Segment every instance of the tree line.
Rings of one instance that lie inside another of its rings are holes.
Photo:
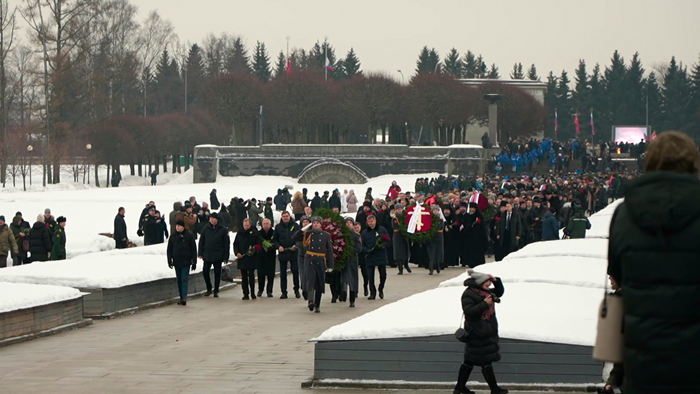
[[[22,0],[15,9],[6,0],[0,0],[0,172],[4,184],[8,163],[19,155],[41,161],[46,168],[46,183],[60,182],[60,164],[78,157],[100,165],[132,164],[132,172],[142,171],[141,165],[162,166],[170,158],[173,172],[179,170],[180,157],[190,157],[196,143],[245,144],[268,143],[356,143],[381,141],[387,143],[434,144],[465,143],[467,125],[486,122],[487,108],[482,93],[503,93],[498,119],[502,136],[532,136],[543,130],[552,136],[554,109],[558,114],[558,138],[573,137],[573,117],[578,112],[584,133],[586,116],[592,110],[601,133],[614,124],[644,124],[649,101],[649,124],[658,130],[679,129],[699,136],[700,63],[689,68],[675,60],[648,73],[636,54],[628,65],[617,51],[604,69],[597,65],[589,72],[583,59],[572,82],[565,71],[558,75],[551,74],[545,79],[549,89],[544,107],[522,90],[491,82],[471,88],[457,81],[466,78],[500,79],[499,66],[470,51],[462,54],[454,48],[442,58],[434,48],[424,47],[419,51],[414,73],[405,76],[363,72],[359,54],[352,48],[340,54],[328,40],[314,43],[310,48],[294,48],[273,54],[262,41],[249,48],[241,37],[229,34],[209,35],[198,43],[181,43],[171,23],[154,11],[139,20],[136,7],[127,0]],[[526,67],[516,62],[509,74],[510,79],[540,80],[535,64]],[[19,30],[20,20],[27,26]]]

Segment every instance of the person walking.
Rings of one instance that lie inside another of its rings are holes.
[[[264,291],[266,291],[267,297],[273,297],[273,292],[276,263],[276,255],[277,251],[273,246],[268,249],[260,253],[258,264],[258,297],[262,297]],[[268,219],[263,219],[262,223],[262,227],[259,233],[261,240],[273,243],[274,230],[271,221]]]
[[[188,293],[188,289],[189,271],[196,271],[197,255],[196,243],[193,235],[189,232],[185,230],[185,222],[181,220],[176,222],[175,231],[169,238],[167,248],[167,259],[169,268],[174,269],[176,274],[178,291],[180,299],[178,305],[186,305]]]
[[[30,239],[30,260],[33,262],[48,261],[51,255],[52,248],[49,230],[44,223],[45,216],[41,214],[37,216],[37,220],[33,225],[30,231],[29,237]]]
[[[513,210],[513,204],[510,202],[506,202],[505,211],[501,214],[497,229],[496,242],[500,245],[504,259],[509,254],[518,249],[520,240],[522,233],[521,220],[517,212]]]
[[[658,394],[693,393],[700,387],[700,376],[696,368],[700,347],[700,315],[696,312],[700,301],[698,266],[700,259],[700,209],[696,200],[700,192],[700,158],[697,145],[685,133],[671,131],[661,133],[649,146],[644,163],[644,175],[626,184],[624,200],[616,209],[611,222],[608,252],[608,273],[623,290],[624,304],[624,393],[629,394],[651,393]]]
[[[384,291],[386,280],[386,274],[387,256],[385,248],[390,246],[390,239],[386,230],[377,224],[377,219],[374,214],[369,213],[366,218],[367,227],[362,231],[362,243],[363,247],[362,252],[365,256],[365,262],[369,279],[370,295],[367,300],[376,300],[377,293],[382,300],[384,297]],[[379,272],[380,281],[378,288],[375,285],[375,270]]]
[[[350,229],[354,244],[354,249],[349,260],[341,273],[341,301],[345,301],[347,295],[349,292],[349,307],[355,307],[355,301],[357,297],[359,288],[359,266],[358,257],[362,250],[362,237],[354,231],[354,220],[351,218],[346,218],[346,226]]]
[[[279,252],[278,256],[280,273],[281,299],[287,299],[287,268],[291,266],[294,288],[295,298],[301,298],[300,290],[299,273],[297,258],[297,251],[295,243],[292,239],[292,237],[299,227],[295,222],[291,220],[291,216],[288,211],[282,212],[281,221],[275,228],[273,238],[275,247]]]
[[[176,231],[175,227],[178,220],[177,216],[183,206],[181,202],[178,201],[173,204],[173,209],[174,210],[169,213],[169,221],[168,223],[170,228],[169,229],[171,234],[174,234]]]
[[[322,295],[325,290],[325,275],[333,271],[334,263],[331,235],[321,229],[323,218],[316,216],[311,219],[311,225],[307,225],[302,231],[297,231],[294,235],[293,240],[301,239],[306,250],[304,261],[305,282],[304,287],[308,294],[308,306],[309,310],[320,314],[320,306]]]
[[[393,233],[392,240],[393,256],[395,263],[398,267],[398,275],[403,275],[404,267],[408,273],[412,272],[408,264],[410,249],[409,243],[401,231],[401,223],[406,220],[403,212],[404,208],[402,204],[395,204],[394,209],[394,214],[391,221]]]
[[[559,240],[559,223],[556,219],[553,214],[552,209],[550,209],[545,211],[545,216],[542,225],[542,241]]]
[[[12,232],[9,227],[6,223],[4,215],[0,215],[0,268],[7,268],[7,258],[10,253],[18,254],[18,246],[15,238]]]
[[[204,228],[199,239],[198,252],[198,257],[203,260],[204,264],[203,269],[203,274],[207,289],[205,296],[212,296],[212,285],[210,275],[210,271],[213,266],[214,270],[214,280],[213,293],[214,297],[218,297],[220,284],[222,263],[227,262],[229,258],[230,244],[230,240],[228,230],[219,225],[218,213],[214,212],[209,216],[209,222]]]
[[[474,366],[479,366],[492,394],[507,394],[508,390],[500,388],[497,383],[492,363],[500,361],[498,323],[494,304],[499,302],[504,293],[504,287],[501,279],[482,273],[469,270],[470,277],[463,282],[466,288],[461,297],[461,303],[464,316],[464,327],[469,333],[465,346],[464,358],[459,370],[458,379],[453,394],[460,394],[472,393],[466,386]]]
[[[66,217],[61,216],[56,220],[57,224],[53,237],[53,243],[51,255],[51,260],[66,260],[66,233],[65,235]]]
[[[591,229],[591,224],[589,220],[585,215],[585,211],[577,204],[575,202],[574,207],[574,213],[569,220],[566,228],[565,233],[572,239],[578,239],[585,238],[587,230]]]
[[[439,274],[444,262],[444,228],[445,224],[440,206],[435,205],[431,207],[431,212],[439,218],[437,230],[433,239],[428,242],[427,247],[429,258],[429,275],[433,275],[435,270]]]
[[[263,250],[261,245],[262,241],[257,230],[252,224],[252,220],[247,218],[243,222],[243,229],[239,230],[236,235],[233,244],[233,248],[237,258],[237,266],[241,273],[243,292],[243,300],[256,299],[255,288],[255,270],[257,267],[257,262],[260,257],[259,255]]]
[[[212,211],[216,210],[220,210],[219,209],[221,205],[217,195],[217,191],[216,189],[212,189],[210,193],[210,203],[211,209]]]
[[[120,207],[116,216],[114,220],[114,231],[113,235],[116,245],[116,249],[126,249],[128,246],[127,228],[125,220],[125,207]]]

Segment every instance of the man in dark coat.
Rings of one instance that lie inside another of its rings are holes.
[[[156,216],[156,210],[154,206],[150,206],[148,213],[142,222],[143,229],[144,235],[144,246],[153,245],[159,243],[159,238],[158,234],[161,230],[160,221]]]
[[[385,248],[391,247],[390,242],[391,239],[385,229],[377,224],[377,217],[373,214],[367,214],[367,226],[362,233],[362,243],[363,247],[362,252],[365,256],[365,261],[367,272],[369,279],[370,295],[367,299],[372,300],[376,299],[377,293],[382,300],[384,297],[384,290],[387,276],[386,272],[387,258]],[[379,272],[380,282],[378,288],[375,285],[375,267]]]
[[[276,263],[276,255],[277,251],[274,246],[260,253],[260,258],[258,264],[258,297],[262,297],[263,293],[266,289],[267,297],[273,297],[273,291]],[[259,232],[261,239],[273,243],[274,230],[272,227],[272,222],[268,219],[263,219],[262,223],[262,227]]]
[[[522,233],[522,222],[517,212],[513,208],[512,204],[508,202],[505,207],[505,211],[501,214],[497,231],[496,240],[499,244],[504,258],[511,252],[518,250],[519,243]]]
[[[459,229],[461,238],[460,253],[461,264],[464,266],[474,267],[485,264],[485,253],[488,247],[487,230],[484,223],[484,217],[478,210],[478,204],[472,201],[469,205],[469,211],[460,217],[459,223],[460,223]]]
[[[57,224],[56,229],[53,236],[53,240],[54,240],[51,253],[51,260],[65,260],[67,256],[66,249],[66,236],[65,232],[66,218],[62,216],[57,219]]]
[[[371,202],[365,201],[362,208],[356,215],[355,222],[361,225],[361,226],[363,230],[367,227],[367,222],[366,224],[368,214],[372,214],[372,206]]]
[[[297,259],[297,251],[295,243],[292,238],[295,232],[299,229],[299,225],[292,221],[290,213],[286,211],[282,213],[281,222],[275,228],[273,238],[275,247],[279,252],[278,256],[280,271],[281,299],[287,299],[287,269],[290,265],[292,271],[295,297],[301,299],[299,279],[299,271]]]
[[[261,244],[262,240],[257,230],[252,224],[250,219],[243,220],[243,228],[238,231],[233,243],[234,252],[237,258],[237,267],[241,272],[243,292],[243,300],[256,299],[255,286],[255,271],[260,255],[263,251]]]
[[[205,296],[210,296],[212,293],[212,287],[210,275],[210,271],[213,266],[215,281],[213,291],[214,297],[218,297],[219,288],[220,284],[222,263],[227,262],[229,258],[230,248],[229,249],[230,241],[228,230],[219,225],[218,213],[214,212],[209,216],[209,224],[203,229],[199,239],[198,254],[199,258],[203,260],[204,264],[203,269],[203,274],[207,289]]]
[[[275,207],[276,205],[276,210],[280,212],[285,210],[287,205],[286,199],[283,193],[282,189],[278,189],[277,194],[274,199]]]
[[[408,273],[412,272],[408,264],[409,257],[410,245],[401,231],[401,222],[405,221],[405,217],[403,212],[404,208],[402,204],[396,204],[394,207],[394,216],[392,219],[392,225],[391,227],[393,231],[392,243],[393,251],[393,257],[398,268],[398,275],[403,275],[404,267]]]
[[[586,232],[588,230],[591,228],[591,224],[589,220],[585,215],[584,211],[578,204],[574,204],[574,214],[569,220],[567,224],[565,232],[572,239],[578,239],[585,238]]]
[[[45,218],[42,214],[37,217],[37,222],[34,223],[30,231],[29,237],[30,239],[30,258],[32,262],[43,261],[49,261],[51,249],[52,248],[49,231],[44,222]]]
[[[220,202],[217,195],[217,191],[216,189],[212,189],[210,193],[210,204],[211,210],[218,210],[220,207]]]
[[[194,237],[190,232],[186,231],[184,221],[181,220],[176,222],[175,231],[169,239],[167,247],[167,257],[168,265],[171,269],[175,269],[178,289],[180,299],[178,305],[186,305],[188,293],[188,283],[190,270],[196,270],[197,251]]]
[[[294,233],[293,241],[300,237],[306,250],[304,261],[305,282],[304,287],[308,294],[308,304],[309,310],[320,314],[320,302],[325,289],[325,275],[333,271],[334,263],[334,259],[331,236],[321,228],[323,218],[317,217],[312,217],[311,229],[308,224],[303,231]]]
[[[646,174],[626,184],[625,200],[616,210],[611,223],[608,256],[608,273],[624,290],[624,342],[625,394],[657,394],[696,393],[700,387],[700,376],[697,372],[697,363],[700,352],[700,315],[696,307],[700,304],[700,243],[697,238],[700,233],[700,207],[696,201],[700,191],[700,159],[696,145],[687,135],[677,132],[664,132],[649,145],[644,169]]]
[[[332,195],[329,199],[328,201],[329,207],[331,210],[335,208],[337,208],[338,212],[341,212],[342,204],[341,206],[340,194],[338,190],[336,190],[338,189],[334,190]]]
[[[545,211],[545,218],[542,225],[542,240],[545,241],[555,240],[559,239],[559,223],[556,219],[553,214],[552,209]]]
[[[470,270],[470,277],[464,283],[466,288],[461,297],[461,302],[465,320],[464,325],[465,329],[469,331],[469,336],[465,345],[464,360],[460,367],[457,383],[454,392],[459,393],[468,393],[466,386],[474,366],[481,367],[483,376],[488,384],[492,394],[507,394],[508,390],[500,388],[497,383],[492,363],[500,361],[501,357],[499,345],[499,329],[495,309],[495,304],[504,295],[504,287],[500,278]],[[493,283],[494,289],[489,288]]]
[[[542,205],[538,196],[533,199],[533,206],[530,210],[529,215],[529,222],[531,226],[531,233],[534,238],[532,242],[537,242],[542,241],[542,224],[544,219],[545,213],[545,209]]]
[[[320,197],[318,192],[315,192],[315,194],[309,205],[311,208],[313,212],[321,208],[321,197]]]
[[[126,249],[128,246],[127,227],[125,221],[125,208],[121,207],[118,209],[118,213],[115,217],[114,222],[114,231],[113,235],[116,245],[116,249]]]
[[[236,228],[239,230],[243,228],[243,222],[248,216],[248,212],[243,199],[239,198],[234,206],[235,215],[236,223]]]

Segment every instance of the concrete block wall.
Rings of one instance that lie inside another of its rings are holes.
[[[70,300],[24,309],[17,310],[4,313],[0,313],[0,341],[11,338],[33,334],[58,327],[81,322],[83,319],[83,301],[81,297],[76,299]]]

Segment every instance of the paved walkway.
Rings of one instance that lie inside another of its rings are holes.
[[[330,293],[325,294],[321,314],[310,313],[302,300],[292,299],[267,298],[242,302],[240,287],[221,293],[221,298],[202,298],[193,300],[185,307],[173,305],[107,321],[96,321],[93,326],[0,349],[0,393],[137,393],[141,394],[162,393],[315,393],[300,388],[301,382],[313,375],[313,343],[306,342],[330,327],[407,296],[436,287],[442,281],[461,274],[464,270],[454,268],[430,277],[424,269],[415,269],[412,275],[396,276],[396,269],[389,269],[385,300],[370,301],[361,298],[354,309],[346,303],[330,304]],[[355,391],[340,391],[344,394],[351,394]]]

